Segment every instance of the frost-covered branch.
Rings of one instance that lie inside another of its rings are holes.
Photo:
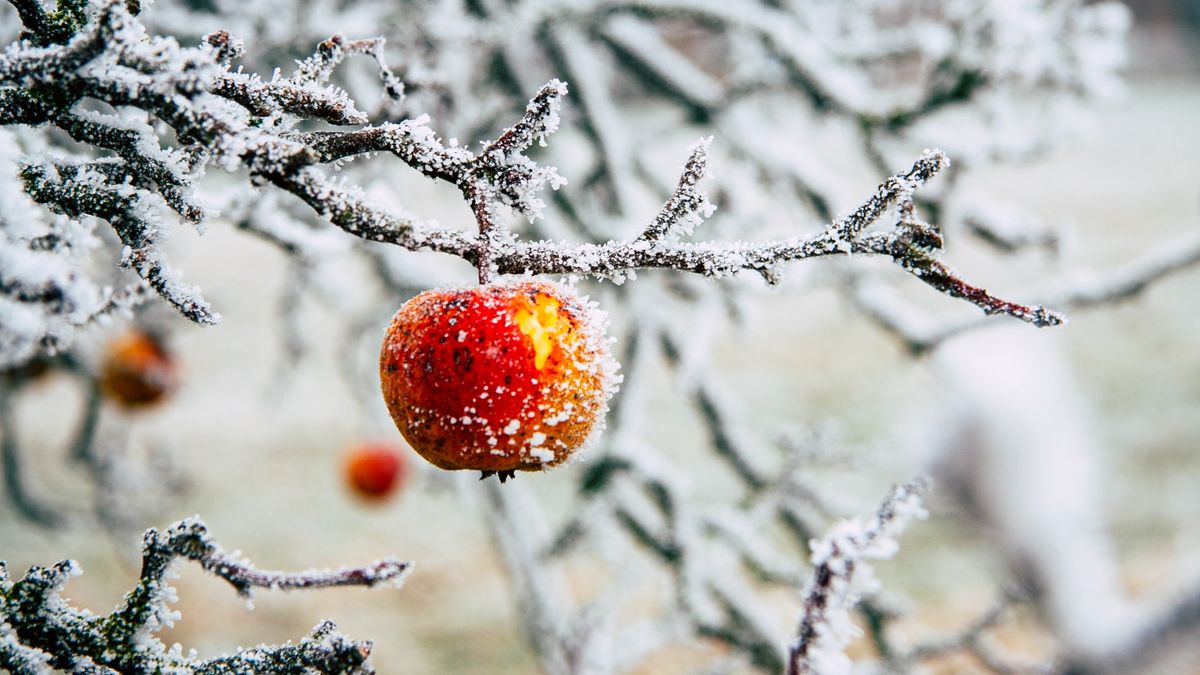
[[[348,55],[357,53],[370,56],[376,63],[381,81],[388,96],[395,101],[403,100],[405,93],[404,84],[387,64],[384,49],[386,41],[382,38],[347,40],[340,34],[336,34],[320,43],[315,53],[299,65],[293,80],[302,83],[306,82],[321,83],[327,82],[337,67]]]
[[[457,255],[485,268],[491,262],[499,272],[511,274],[580,274],[621,279],[631,270],[660,268],[723,277],[744,270],[754,270],[770,280],[777,280],[776,270],[785,263],[802,259],[850,253],[883,255],[943,293],[968,300],[990,314],[1003,313],[1042,327],[1062,323],[1062,317],[1053,311],[1002,300],[971,284],[930,253],[926,239],[915,239],[910,228],[863,233],[889,209],[909,200],[913,191],[949,163],[944,153],[928,151],[908,171],[888,179],[863,204],[816,235],[763,242],[699,243],[662,240],[662,235],[684,222],[707,201],[693,190],[704,162],[703,144],[695,150],[680,179],[680,187],[642,235],[632,240],[592,244],[504,240],[491,233],[475,245],[462,235],[446,230],[438,238],[415,237],[414,227],[357,199],[339,200],[341,209],[332,213],[332,221],[358,236]],[[492,146],[477,158],[458,155],[453,163],[447,161],[439,142],[419,152],[400,156],[430,176],[452,180],[464,190],[480,223],[490,223],[492,218],[482,207],[473,171],[447,172],[447,167],[458,163],[492,169],[491,160],[504,146]],[[531,143],[533,133],[513,130],[535,127],[529,115],[555,114],[552,107],[540,103],[548,92],[566,93],[553,83],[531,102],[525,119],[500,139],[518,138]],[[287,184],[317,210],[324,208],[313,187]],[[486,250],[489,258],[481,265],[480,252]],[[499,189],[512,188],[511,182],[502,182]],[[388,143],[383,133],[371,136]],[[541,209],[525,210],[532,218]],[[544,181],[534,179],[534,190]]]
[[[711,216],[715,208],[706,195],[697,189],[697,185],[707,174],[708,151],[712,141],[711,137],[699,141],[694,147],[680,177],[677,187],[647,228],[640,234],[639,239],[646,240],[661,239],[674,233],[689,236],[703,219]]]
[[[22,173],[28,193],[35,201],[52,205],[57,211],[72,217],[91,215],[110,221],[125,247],[120,264],[131,268],[180,313],[199,324],[215,324],[220,318],[199,294],[199,289],[182,284],[175,272],[167,268],[159,247],[158,237],[162,227],[161,221],[143,194],[127,184],[115,183],[106,175],[104,162],[83,164],[67,163],[62,164],[36,163],[27,164]]]
[[[143,540],[141,575],[137,585],[111,614],[102,617],[67,605],[59,596],[69,578],[81,573],[77,564],[68,560],[46,567],[32,567],[22,579],[13,582],[0,562],[0,667],[21,675],[48,673],[51,668],[79,672],[299,673],[369,673],[370,642],[355,642],[337,633],[331,621],[322,622],[298,644],[258,647],[206,660],[166,646],[153,635],[171,624],[180,616],[168,607],[176,595],[169,582],[172,564],[178,557],[195,561],[209,572],[228,581],[244,597],[255,587],[289,590],[342,586],[373,586],[385,583],[400,584],[411,565],[388,558],[363,567],[296,573],[264,572],[223,551],[210,537],[204,524],[194,517],[172,525],[166,531],[148,530]]]
[[[814,515],[829,509],[797,475],[780,470],[757,447],[721,384],[705,377],[692,382],[689,390],[712,447],[723,467],[736,477],[748,497],[735,505],[698,505],[669,468],[656,459],[656,449],[630,437],[628,418],[639,414],[623,407],[637,404],[619,400],[612,419],[613,449],[581,476],[579,491],[585,502],[544,546],[547,565],[606,530],[602,523],[609,522],[624,533],[645,555],[668,567],[675,579],[679,618],[698,635],[720,642],[764,672],[780,672],[787,662],[781,649],[786,637],[756,610],[753,595],[742,586],[743,576],[764,584],[797,586],[803,562],[781,551],[780,540],[765,533],[777,525],[800,546],[806,545],[816,527]],[[660,347],[669,365],[678,370],[685,369],[682,338],[645,319],[622,360],[633,383],[641,364]],[[887,613],[868,598],[857,607],[872,627],[871,635],[884,655],[891,648],[885,637]],[[626,387],[621,396],[637,396]]]
[[[793,675],[845,672],[850,664],[843,651],[853,632],[849,614],[864,589],[870,590],[874,581],[868,561],[891,558],[898,548],[895,538],[913,518],[925,517],[919,495],[924,489],[923,481],[915,481],[894,487],[875,513],[864,521],[844,521],[824,538],[812,543],[813,574],[806,590],[796,640],[789,649],[787,673]]]
[[[1044,298],[1047,304],[1069,310],[1108,306],[1136,297],[1160,280],[1193,270],[1200,265],[1200,233],[1179,234],[1111,270],[1102,272],[1075,271],[1061,281],[1048,284],[1045,290],[1026,292],[1031,296]],[[894,334],[915,354],[923,353],[960,334],[986,327],[987,323],[974,316],[938,322],[922,319],[919,312],[900,296],[880,286],[857,283],[850,296],[859,308],[880,327]]]
[[[143,575],[159,577],[175,558],[180,557],[197,562],[206,570],[232,584],[242,596],[249,597],[254,587],[276,590],[289,590],[346,586],[373,586],[381,583],[402,581],[411,564],[388,558],[364,567],[349,567],[332,570],[290,573],[259,570],[246,562],[223,551],[208,535],[207,527],[196,518],[178,522],[163,533],[152,529],[146,533],[143,545]]]
[[[1056,314],[998,299],[971,285],[898,229],[864,232],[890,209],[907,200],[948,161],[942,152],[925,153],[908,171],[889,178],[863,204],[816,235],[750,243],[680,242],[665,234],[685,234],[713,208],[695,184],[705,171],[707,143],[696,147],[671,198],[636,239],[597,244],[517,240],[500,226],[494,208],[502,204],[535,221],[546,206],[537,195],[546,184],[557,190],[564,182],[553,167],[539,166],[524,153],[556,130],[566,84],[552,79],[529,102],[521,119],[476,153],[452,143],[444,146],[423,117],[344,131],[300,131],[296,126],[305,119],[352,126],[369,121],[344,91],[326,82],[347,53],[360,52],[375,58],[390,96],[399,97],[401,86],[382,60],[379,42],[330,38],[290,77],[276,75],[269,80],[230,67],[243,50],[228,32],[210,33],[198,48],[183,48],[168,38],[148,37],[138,19],[122,4],[110,1],[96,4],[93,17],[65,41],[56,39],[47,23],[24,11],[27,31],[41,34],[40,46],[16,44],[0,56],[0,123],[58,126],[80,143],[114,152],[116,157],[53,159],[28,162],[21,172],[26,190],[33,199],[76,221],[90,216],[109,221],[127,248],[121,260],[188,318],[204,324],[219,319],[195,288],[183,283],[158,248],[165,228],[161,203],[189,222],[203,222],[204,212],[191,196],[196,178],[209,162],[228,169],[247,168],[252,179],[288,191],[337,226],[361,238],[462,257],[478,267],[483,280],[492,272],[574,274],[621,279],[637,269],[664,268],[719,277],[750,269],[773,281],[781,264],[807,258],[849,253],[884,255],[942,292],[969,300],[989,313],[1005,313],[1042,326],[1059,322]],[[386,150],[425,175],[457,185],[477,219],[478,235],[433,225],[403,211],[386,210],[367,201],[358,188],[331,180],[322,165]],[[85,98],[140,112],[141,118],[95,113],[81,104]],[[179,146],[165,149],[154,119],[173,128]]]

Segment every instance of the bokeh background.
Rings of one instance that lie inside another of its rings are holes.
[[[417,563],[404,588],[257,594],[252,607],[194,566],[179,565],[179,622],[161,636],[210,656],[248,645],[294,640],[327,617],[351,637],[375,640],[374,663],[381,673],[528,673],[538,668],[515,615],[515,593],[479,515],[482,506],[474,476],[441,474],[407,452],[410,475],[397,496],[382,504],[366,504],[347,491],[341,466],[348,447],[366,441],[404,442],[345,376],[346,356],[338,325],[314,319],[300,325],[312,349],[299,363],[286,359],[278,303],[291,279],[279,250],[217,222],[202,236],[180,232],[168,246],[173,259],[221,310],[225,320],[211,329],[172,323],[171,338],[186,380],[170,404],[148,412],[105,411],[99,438],[163,457],[172,481],[162,498],[117,532],[88,523],[91,489],[64,456],[84,399],[76,378],[58,372],[23,393],[15,404],[30,483],[39,495],[81,514],[63,529],[33,527],[9,509],[0,507],[0,555],[16,571],[69,556],[86,570],[65,591],[75,604],[106,613],[133,584],[140,529],[200,513],[220,542],[265,568],[290,570],[358,563],[393,554]],[[1042,330],[1007,324],[985,331],[1037,356],[1048,350],[1060,356],[1092,439],[1103,528],[1111,537],[1124,592],[1147,605],[1170,599],[1200,576],[1200,269],[1173,274],[1127,302],[1074,312],[1066,327]],[[1077,138],[1029,164],[976,170],[966,186],[1063,225],[1071,233],[1054,263],[1037,253],[999,258],[966,241],[951,251],[950,262],[989,289],[1019,298],[1030,272],[1048,264],[1103,273],[1156,243],[1200,224],[1200,5],[1165,1],[1130,3],[1135,13],[1127,91],[1080,116]],[[868,510],[889,484],[925,469],[956,402],[936,359],[911,357],[898,342],[846,306],[827,276],[803,270],[781,290],[745,294],[742,319],[717,325],[711,358],[749,426],[819,428],[836,438],[839,459],[813,468],[813,476],[846,514]],[[886,587],[905,597],[904,635],[933,636],[961,625],[987,606],[1007,572],[994,540],[934,491],[930,520],[912,526],[896,559],[878,566]],[[652,439],[704,486],[703,435],[671,374],[651,370]],[[442,221],[462,220],[466,208],[452,193],[381,162],[381,171],[397,171],[396,190],[405,202]],[[1000,624],[997,639],[1017,653],[1040,659],[1053,649],[1033,612],[1021,609]],[[582,464],[522,478],[549,510],[564,502]],[[715,646],[699,643],[654,658],[640,673],[686,673],[712,655]],[[865,167],[847,166],[838,179],[848,200],[831,206],[841,213],[874,187],[875,179]],[[937,310],[954,304],[896,272],[895,285],[914,301]],[[643,151],[665,166],[678,162],[681,146],[674,137]],[[798,609],[798,594],[769,598],[770,609],[786,622]],[[968,658],[937,661],[930,672],[983,672]],[[569,578],[585,595],[601,568],[575,565]],[[440,273],[468,281],[473,273],[465,264],[445,261]],[[370,361],[378,335],[364,338],[360,358]],[[94,355],[115,326],[92,333]],[[346,284],[370,283],[347,269]],[[800,132],[789,143],[814,143]],[[814,141],[836,148],[837,138]]]

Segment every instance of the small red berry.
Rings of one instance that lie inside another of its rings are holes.
[[[383,397],[399,430],[417,452],[434,465],[447,470],[467,469],[506,475],[516,470],[539,471],[562,463],[584,443],[601,422],[616,380],[615,365],[608,353],[603,316],[568,287],[544,282],[525,282],[423,292],[406,303],[395,315],[382,344],[380,369]]]
[[[138,408],[152,406],[169,396],[178,386],[178,375],[175,359],[158,336],[141,330],[133,330],[112,340],[107,346],[100,373],[100,386],[109,398],[128,408]]]
[[[355,493],[365,499],[379,502],[396,490],[406,477],[406,468],[399,453],[389,446],[382,444],[365,444],[352,449],[345,459],[345,471],[350,486]]]

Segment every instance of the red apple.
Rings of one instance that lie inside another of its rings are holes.
[[[608,352],[603,315],[566,286],[534,281],[424,292],[407,302],[395,315],[382,344],[380,367],[383,397],[399,430],[417,452],[434,465],[447,470],[469,469],[508,476],[514,470],[539,471],[565,462],[599,426],[616,381],[616,366]]]

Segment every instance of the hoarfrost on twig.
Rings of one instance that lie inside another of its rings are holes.
[[[69,578],[82,573],[76,563],[68,560],[46,567],[32,567],[20,580],[12,581],[0,561],[0,667],[21,674],[77,669],[86,661],[93,672],[293,673],[298,664],[319,673],[370,673],[371,642],[355,642],[337,633],[333,622],[323,621],[299,643],[240,650],[234,654],[205,659],[167,647],[153,635],[180,617],[169,605],[176,597],[170,584],[172,563],[179,558],[195,561],[204,569],[230,583],[244,597],[255,587],[285,590],[324,588],[334,586],[370,586],[401,583],[412,565],[389,558],[364,566],[294,573],[262,571],[221,549],[198,518],[182,520],[163,531],[147,530],[143,540],[141,574],[137,584],[111,614],[102,617],[70,606],[59,596]]]
[[[423,117],[347,131],[300,132],[298,122],[315,119],[338,125],[368,123],[344,90],[326,84],[333,69],[351,52],[374,57],[390,95],[398,100],[402,86],[382,60],[379,41],[330,38],[289,77],[264,78],[230,68],[243,47],[227,32],[212,32],[198,48],[183,48],[170,38],[152,36],[122,3],[110,1],[96,4],[96,15],[67,37],[48,23],[48,16],[30,5],[21,15],[37,44],[14,44],[0,56],[0,121],[6,124],[56,125],[82,144],[113,151],[113,158],[57,157],[27,161],[20,172],[26,192],[36,201],[76,221],[91,216],[108,221],[127,248],[121,260],[185,316],[201,324],[220,319],[195,288],[181,281],[160,250],[168,210],[191,222],[202,223],[205,211],[192,198],[195,180],[211,162],[230,170],[246,168],[255,183],[268,183],[294,195],[336,225],[360,238],[459,256],[478,266],[482,280],[499,273],[555,273],[617,278],[639,268],[665,268],[719,277],[750,269],[773,281],[782,262],[841,253],[884,255],[940,291],[970,301],[990,312],[1006,313],[1041,326],[1059,322],[1057,314],[1003,301],[968,283],[899,229],[863,232],[948,163],[943,152],[927,152],[908,171],[886,180],[871,198],[815,236],[753,243],[679,242],[667,235],[689,233],[713,208],[696,184],[706,169],[708,140],[695,148],[674,194],[637,239],[597,244],[515,240],[497,223],[492,204],[503,204],[534,221],[546,207],[538,194],[547,185],[556,190],[566,182],[553,167],[542,167],[524,154],[558,128],[565,83],[552,79],[529,102],[522,119],[476,153],[454,144],[444,145]],[[425,175],[455,184],[472,207],[480,230],[475,237],[369,204],[358,188],[331,180],[321,166],[379,150],[390,152]],[[141,113],[145,121],[131,121],[81,108],[85,98]],[[150,123],[152,119],[171,127],[179,145],[170,149]],[[585,103],[603,100],[585,85]]]
[[[875,513],[865,520],[851,520],[842,522],[823,538],[812,542],[812,578],[805,591],[804,603],[795,642],[790,646],[787,671],[789,675],[832,675],[849,672],[851,663],[843,651],[855,632],[849,613],[864,592],[874,592],[874,578],[868,561],[891,558],[899,548],[895,538],[912,519],[926,517],[919,496],[924,489],[924,481],[919,480],[894,487]]]

